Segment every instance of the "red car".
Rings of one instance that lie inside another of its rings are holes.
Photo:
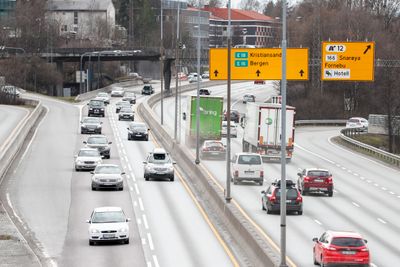
[[[334,196],[333,195],[333,181],[332,174],[327,170],[323,169],[311,168],[307,168],[309,169],[304,169],[300,172],[298,174],[297,186],[302,195],[305,195],[312,192],[321,192],[326,194],[330,197]]]
[[[312,238],[315,243],[313,250],[314,265],[320,265],[324,267],[342,265],[349,266],[370,267],[370,255],[368,247],[366,245],[367,241],[363,239],[360,234],[353,232],[349,232],[331,231],[329,230],[322,234],[320,238]]]
[[[221,141],[215,140],[206,140],[203,145],[201,149],[201,153],[200,156],[202,159],[209,158],[216,158],[225,159],[226,157],[226,149],[224,145]]]

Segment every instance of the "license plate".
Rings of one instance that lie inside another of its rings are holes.
[[[139,134],[136,134],[137,137],[141,137],[143,135]]]
[[[99,113],[99,111],[97,110],[95,110],[94,113]]]
[[[291,203],[291,200],[286,200],[286,203]]]
[[[323,180],[321,179],[315,179],[314,182],[323,182]]]
[[[220,153],[216,152],[213,152],[210,154],[214,155],[218,155]]]
[[[115,238],[115,234],[104,234],[103,237],[106,238]]]
[[[354,251],[342,251],[342,254],[347,255],[353,255],[357,253]]]
[[[254,173],[254,171],[244,171],[244,173]]]

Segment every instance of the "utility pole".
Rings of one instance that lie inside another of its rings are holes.
[[[227,44],[228,48],[227,49],[228,54],[227,63],[227,71],[228,69],[227,76],[227,107],[226,111],[227,123],[227,145],[226,168],[226,193],[225,198],[227,203],[230,203],[231,199],[231,170],[230,166],[231,162],[231,138],[230,134],[231,116],[231,0],[228,0],[228,25],[227,34],[228,32]]]
[[[177,141],[178,121],[178,101],[179,83],[178,85],[179,79],[178,75],[179,55],[179,41],[180,37],[179,33],[180,29],[179,25],[180,21],[179,19],[180,15],[180,2],[176,2],[178,3],[177,14],[177,30],[176,35],[175,54],[175,72],[176,76],[175,83],[176,81],[175,88],[175,116],[174,135],[174,139],[176,143]]]
[[[162,0],[160,0],[161,8],[161,15],[160,19],[161,23],[160,44],[160,68],[161,86],[161,93],[160,91],[161,97],[161,125],[163,125],[164,118],[163,115],[164,111],[163,104],[163,99],[164,95],[163,88],[164,70],[164,56],[163,37],[163,4]]]

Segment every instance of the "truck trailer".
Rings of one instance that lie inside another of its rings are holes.
[[[280,103],[257,103],[247,103],[247,109],[242,124],[244,131],[242,143],[242,148],[243,152],[255,152],[260,154],[264,160],[272,160],[281,158],[281,123],[282,107]],[[295,108],[291,106],[286,106],[286,161],[289,162],[291,160],[294,146],[294,139],[295,129],[294,124]]]

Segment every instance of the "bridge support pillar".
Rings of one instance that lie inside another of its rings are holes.
[[[166,95],[170,95],[171,93],[170,89],[171,77],[171,68],[172,60],[167,59],[167,60],[164,61],[164,86]]]
[[[55,90],[53,90],[53,95],[58,96],[63,96],[63,78],[62,78],[61,82],[55,85]],[[61,73],[63,75],[64,72],[63,67],[63,62],[57,61],[56,65],[57,71]]]

